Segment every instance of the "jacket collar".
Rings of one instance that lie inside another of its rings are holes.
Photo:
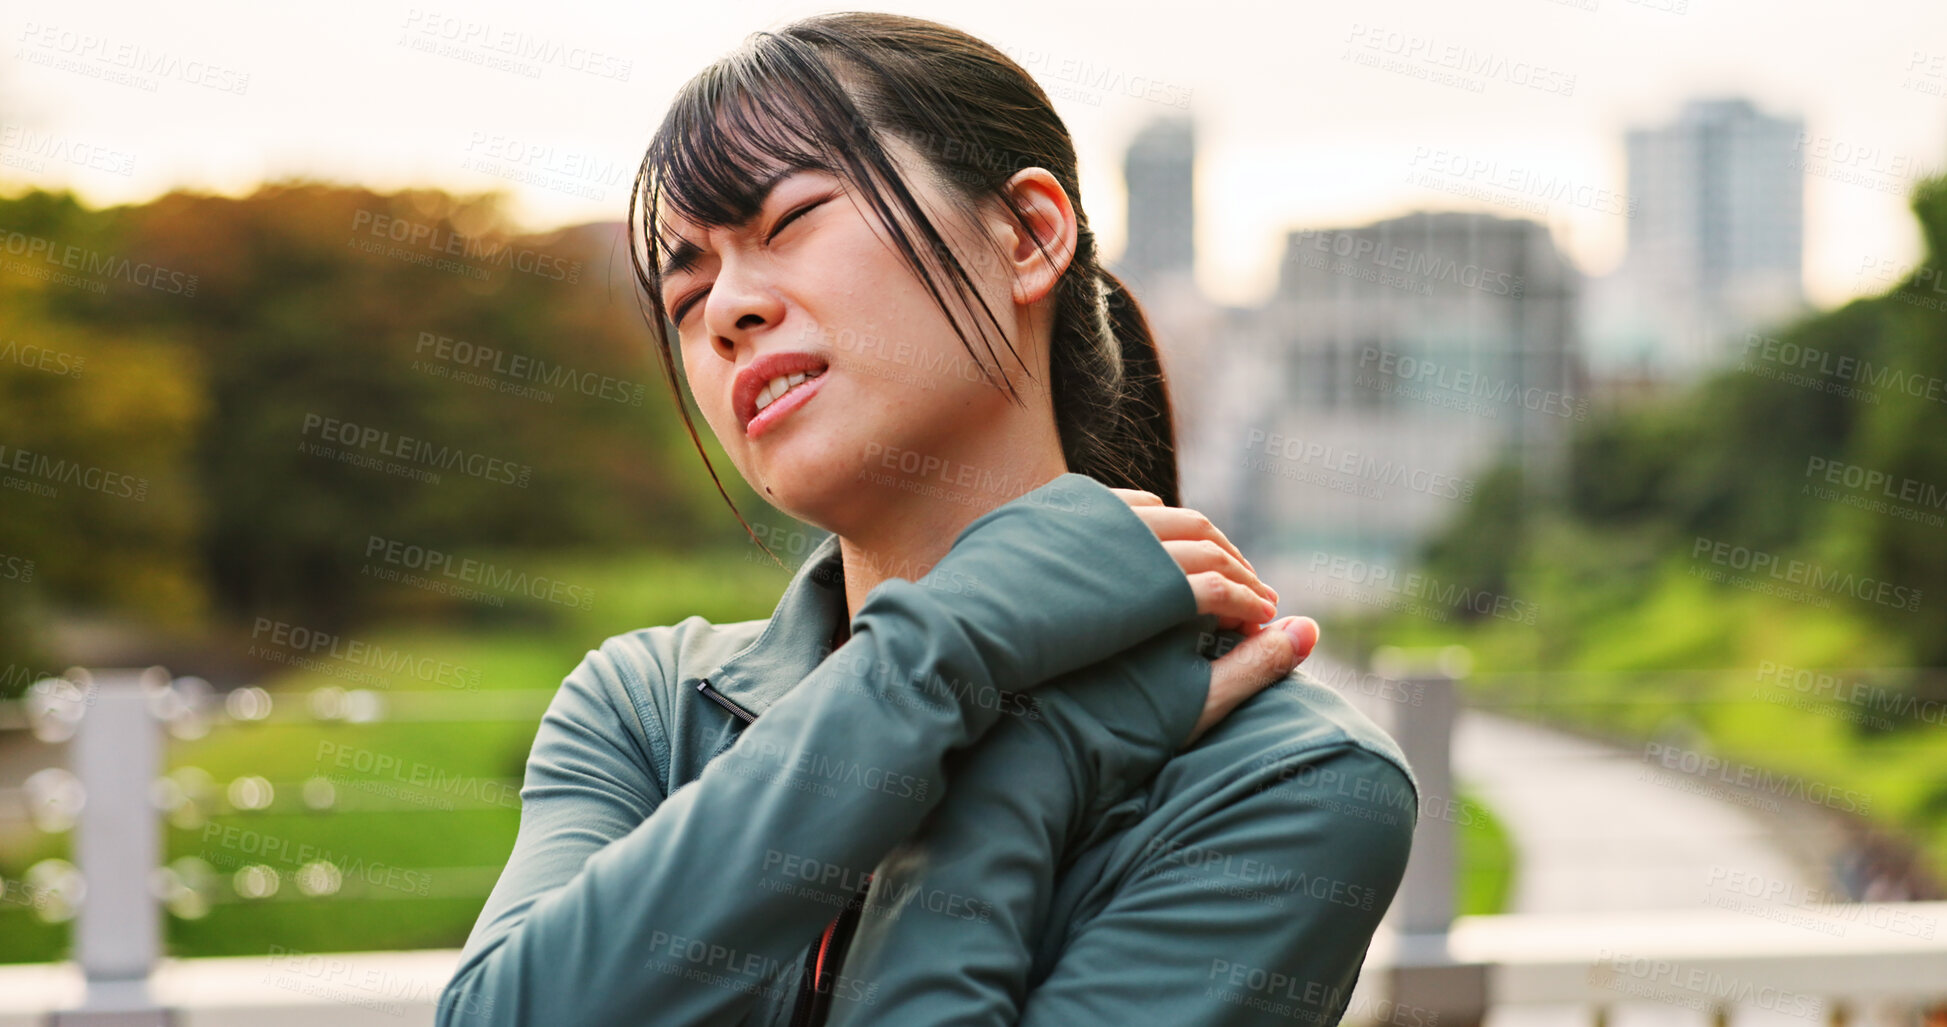
[[[847,620],[843,571],[838,535],[830,534],[811,551],[786,588],[774,612],[756,639],[705,675],[711,687],[752,714],[759,716],[812,672],[831,651],[831,641],[840,624]]]

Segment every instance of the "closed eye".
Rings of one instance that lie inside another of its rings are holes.
[[[708,290],[706,289],[683,301],[671,314],[674,323],[680,325],[689,310],[706,295]]]
[[[832,198],[828,196],[805,204],[784,215],[774,227],[766,238],[767,243],[775,238],[788,225],[800,217]]]
[[[782,216],[766,237],[766,244],[773,240],[790,224],[800,217],[833,198],[832,196],[826,196],[800,206]],[[684,317],[693,306],[707,295],[709,289],[705,288],[682,302],[672,314],[673,321],[679,325]]]

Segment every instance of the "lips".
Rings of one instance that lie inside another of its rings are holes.
[[[830,365],[824,357],[804,350],[766,354],[755,359],[734,377],[732,389],[733,408],[739,424],[751,438],[761,433],[763,428],[803,402],[823,381],[822,373]],[[802,383],[771,403],[760,413],[757,409],[757,398],[773,379],[798,373],[819,374],[818,378]]]

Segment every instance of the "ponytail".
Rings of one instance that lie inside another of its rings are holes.
[[[1141,489],[1158,495],[1166,505],[1180,506],[1174,415],[1158,346],[1142,308],[1119,277],[1101,266],[1096,256],[1092,231],[1081,228],[1077,256],[1062,280],[1051,359],[1052,398],[1066,462],[1071,471],[1086,474],[1109,486]]]

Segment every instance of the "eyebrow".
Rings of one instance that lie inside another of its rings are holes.
[[[701,247],[690,241],[680,239],[672,250],[668,259],[659,269],[659,278],[666,278],[678,273],[692,269],[702,254]],[[760,211],[778,185],[784,180],[801,172],[813,169],[798,167],[790,167],[777,172],[760,184],[757,193],[757,206]],[[739,225],[749,222],[748,218]]]

